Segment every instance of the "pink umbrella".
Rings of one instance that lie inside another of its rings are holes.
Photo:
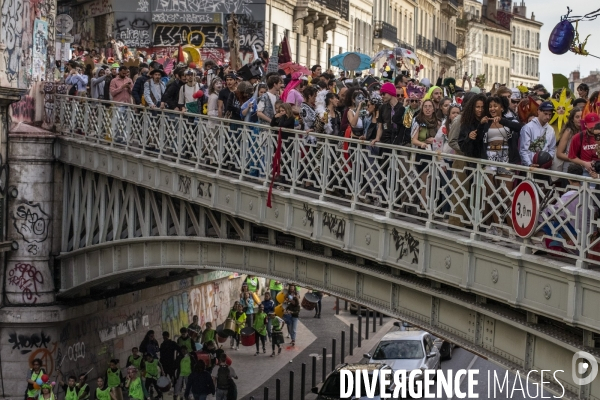
[[[279,68],[285,71],[286,74],[291,74],[295,72],[299,72],[303,74],[304,75],[310,75],[311,71],[307,68],[306,67],[296,63],[290,62],[287,63],[279,64]]]

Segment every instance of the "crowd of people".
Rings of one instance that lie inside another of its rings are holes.
[[[147,106],[152,109],[166,109],[229,119],[231,130],[238,129],[242,120],[262,124],[268,129],[278,127],[303,131],[308,145],[318,142],[311,132],[362,140],[369,145],[365,162],[371,166],[379,165],[383,172],[390,166],[384,161],[391,148],[378,146],[382,143],[406,148],[429,150],[417,153],[411,167],[422,182],[426,182],[433,157],[444,160],[444,175],[441,180],[444,219],[451,229],[469,227],[468,211],[469,163],[443,156],[455,154],[503,164],[487,166],[486,193],[491,196],[497,187],[504,187],[509,194],[518,182],[514,177],[520,174],[510,165],[521,165],[597,178],[599,169],[596,141],[600,133],[599,92],[590,93],[586,84],[578,85],[577,96],[565,87],[550,92],[543,86],[510,88],[496,83],[488,93],[480,82],[474,87],[466,74],[463,78],[463,87],[458,86],[455,78],[446,77],[443,68],[434,86],[428,78],[414,79],[406,72],[378,77],[356,73],[350,79],[343,71],[338,75],[315,64],[307,73],[279,71],[264,74],[264,68],[244,68],[236,71],[207,59],[200,69],[193,63],[176,65],[168,76],[159,62],[142,63],[135,67],[121,66],[117,63],[85,72],[74,60],[66,82],[73,85],[72,93],[102,99]],[[488,235],[498,240],[503,237],[515,239],[510,216],[490,211],[495,205],[484,204]],[[383,200],[375,185],[363,185],[357,201],[381,206]],[[342,178],[333,177],[333,184],[327,195],[344,195]],[[559,238],[565,232],[550,226],[541,226],[540,234],[550,231]],[[426,198],[426,184],[416,191],[422,199]],[[367,168],[365,180],[375,181],[374,173]],[[313,180],[309,170],[301,173],[307,182]],[[282,132],[283,141],[290,140],[292,133]],[[342,150],[347,154],[355,151],[351,144]],[[265,172],[257,166],[255,173],[265,177]],[[263,65],[268,62],[268,54],[261,54]],[[581,222],[571,215],[573,228]],[[565,188],[569,181],[564,179],[559,182]],[[279,182],[286,184],[286,177],[279,177]],[[577,206],[577,197],[568,204]],[[247,151],[255,152],[251,145]]]
[[[163,331],[160,345],[153,330],[148,331],[139,346],[132,348],[125,365],[125,376],[119,359],[111,359],[107,369],[98,374],[96,391],[91,390],[87,382],[88,375],[93,369],[78,376],[70,376],[65,380],[59,368],[57,375],[59,387],[64,390],[64,400],[159,400],[166,393],[173,389],[173,400],[185,400],[193,396],[195,400],[205,400],[210,393],[218,400],[236,400],[237,389],[234,379],[238,378],[221,344],[230,336],[231,349],[239,350],[241,329],[249,328],[255,336],[256,356],[266,353],[266,341],[271,343],[271,358],[281,353],[285,341],[283,331],[286,326],[291,346],[295,346],[296,334],[300,308],[300,288],[293,284],[287,284],[274,280],[268,280],[268,287],[264,289],[264,300],[260,301],[261,290],[259,280],[256,276],[248,276],[242,284],[239,300],[235,301],[226,319],[235,322],[236,329],[233,335],[226,333],[223,324],[215,329],[212,322],[206,322],[203,330],[196,315],[192,316],[192,324],[180,328],[177,340],[172,340],[169,332]],[[58,382],[52,382],[44,370],[40,359],[35,359],[28,373],[25,400],[55,400],[54,388]],[[320,318],[322,293],[313,291],[316,300],[315,318]]]

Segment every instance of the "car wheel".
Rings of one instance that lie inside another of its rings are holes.
[[[453,356],[452,354],[453,350],[453,346],[450,345],[448,350],[448,354],[445,359],[446,360],[451,360]]]

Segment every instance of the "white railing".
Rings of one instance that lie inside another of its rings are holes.
[[[430,227],[446,227],[468,232],[477,240],[491,239],[518,246],[523,252],[542,249],[549,253],[580,261],[583,267],[589,264],[600,265],[591,256],[600,257],[597,219],[595,214],[600,205],[600,190],[596,189],[593,179],[556,172],[486,161],[459,156],[436,153],[404,147],[378,144],[382,155],[374,155],[368,142],[311,133],[309,138],[302,130],[284,131],[289,137],[283,140],[281,159],[281,177],[275,188],[390,217],[412,218]],[[57,95],[56,130],[62,134],[106,145],[220,174],[232,174],[244,180],[269,184],[273,156],[277,143],[277,129],[261,125],[168,111],[157,111],[139,106]],[[518,183],[527,178],[537,186],[541,204],[553,206],[540,214],[538,237],[524,240],[515,237],[509,221],[512,194]],[[577,190],[578,205],[574,214],[562,203],[561,196],[568,190]],[[520,174],[510,178],[495,177],[485,168],[491,166],[504,167]],[[569,186],[565,189],[551,185],[558,178],[570,178],[577,181],[580,186]],[[554,240],[565,249],[565,253],[542,248],[541,241]],[[503,237],[496,235],[493,231],[503,231]],[[548,226],[546,235],[540,228]]]

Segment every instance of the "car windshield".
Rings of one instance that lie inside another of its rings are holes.
[[[340,398],[340,373],[334,373],[328,377],[323,386],[319,394],[323,396],[330,396],[334,398]],[[361,379],[361,397],[366,396],[366,391],[364,383]],[[376,395],[379,396],[380,389],[378,379],[376,382]],[[357,393],[352,393],[353,398]]]
[[[385,341],[380,343],[374,353],[373,358],[375,360],[406,359],[420,359],[424,357],[423,347],[421,341],[415,340],[404,340],[400,341]]]

